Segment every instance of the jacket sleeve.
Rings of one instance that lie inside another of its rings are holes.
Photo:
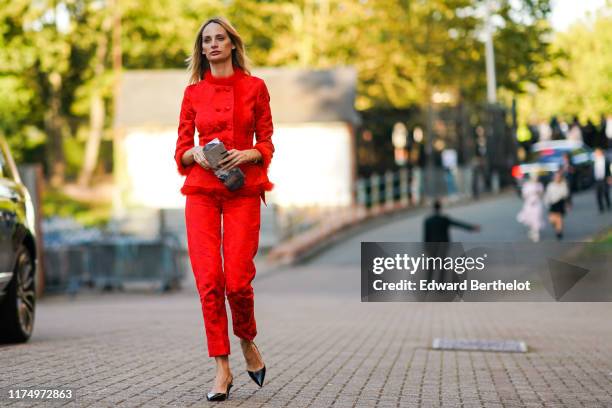
[[[475,230],[476,226],[474,225],[459,221],[454,219],[448,218],[448,221],[449,225],[453,226],[467,230]]]
[[[194,146],[194,138],[195,126],[194,122],[195,116],[195,112],[192,106],[189,93],[189,86],[185,90],[181,106],[178,130],[178,137],[174,156],[179,174],[183,175],[187,175],[193,165],[184,166],[182,162],[182,157],[185,152]]]
[[[261,153],[262,157],[263,167],[267,171],[271,161],[275,149],[272,142],[273,126],[270,104],[270,96],[265,82],[261,81],[260,88],[255,106],[255,131],[256,143],[253,147]]]

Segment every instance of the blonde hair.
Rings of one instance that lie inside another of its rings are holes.
[[[239,67],[248,74],[251,74],[249,69],[250,61],[246,54],[244,44],[241,37],[236,30],[226,18],[217,16],[209,19],[202,24],[197,33],[192,54],[187,60],[189,74],[190,72],[189,84],[194,84],[203,79],[206,71],[210,69],[210,64],[202,53],[202,34],[207,25],[211,23],[216,23],[222,26],[229,36],[232,43],[235,47],[232,51],[232,64]]]

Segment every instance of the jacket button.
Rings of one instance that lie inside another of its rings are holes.
[[[230,109],[230,106],[226,106],[225,109],[227,111],[231,110]]]
[[[219,112],[222,110],[219,108],[214,109],[217,111],[215,112]]]

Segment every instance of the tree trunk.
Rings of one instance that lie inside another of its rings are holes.
[[[101,86],[97,85],[92,94],[90,105],[90,130],[85,149],[85,155],[82,169],[79,175],[78,184],[83,187],[89,186],[98,160],[99,149],[103,133],[105,117],[106,112],[104,102]],[[109,4],[111,8],[103,22],[96,52],[94,71],[94,81],[101,78],[104,74],[106,57],[108,50],[108,34],[111,24],[111,17],[113,2]]]
[[[105,108],[103,98],[99,90],[96,90],[92,96],[90,110],[90,129],[89,136],[86,143],[84,160],[82,169],[79,175],[78,182],[80,186],[85,187],[89,186],[98,158],[99,148],[102,137],[105,115]]]
[[[63,148],[63,122],[61,114],[61,97],[60,93],[62,85],[62,79],[60,74],[56,72],[52,72],[49,76],[49,80],[51,87],[51,93],[49,101],[49,108],[45,115],[45,130],[50,139],[47,157],[48,170],[50,173],[50,183],[53,187],[57,187],[63,184],[65,179],[65,160]]]

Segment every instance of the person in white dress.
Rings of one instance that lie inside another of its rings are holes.
[[[516,217],[517,221],[528,227],[528,238],[535,242],[539,241],[540,237],[540,231],[543,227],[543,211],[542,198],[544,191],[543,185],[539,182],[536,174],[531,173],[529,178],[522,186],[521,192],[524,202],[521,210]]]

